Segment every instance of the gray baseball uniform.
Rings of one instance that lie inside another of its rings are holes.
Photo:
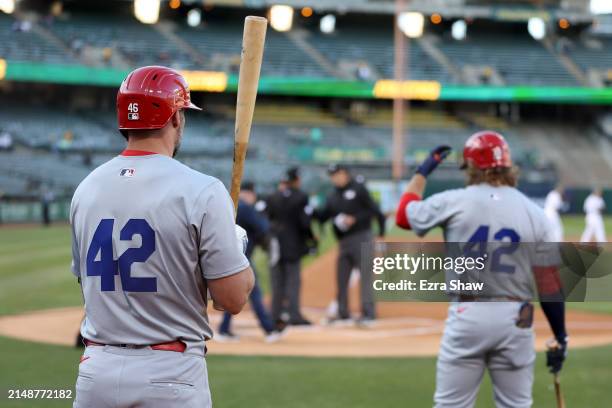
[[[204,358],[206,340],[213,336],[206,313],[207,304],[205,280],[229,276],[248,268],[248,262],[236,240],[233,207],[226,189],[219,180],[197,172],[166,156],[128,151],[97,168],[76,188],[71,207],[71,220],[73,237],[73,273],[80,278],[86,314],[81,330],[83,337],[96,343],[127,346],[88,347],[79,368],[75,407],[174,406],[211,406]],[[186,346],[185,353],[155,350],[146,346],[181,340]]]
[[[540,255],[544,260],[552,254],[537,255],[537,250],[550,251],[550,247],[542,243],[553,241],[550,228],[543,210],[513,187],[493,187],[485,183],[436,194],[423,201],[409,202],[406,211],[411,227],[420,237],[436,226],[443,227],[445,241],[465,243],[466,250],[476,250],[485,246],[505,243],[503,256],[487,249],[488,261],[486,270],[480,277],[490,289],[490,298],[532,300],[535,290],[532,267]],[[474,406],[484,370],[488,368],[494,387],[495,403],[498,408],[519,408],[530,407],[532,403],[533,368],[535,357],[532,328],[518,328],[516,323],[522,301],[478,302],[465,302],[453,301],[450,306],[437,363],[435,402],[437,408],[465,408]],[[533,242],[533,251],[525,251],[507,243]],[[508,248],[515,248],[515,253]]]

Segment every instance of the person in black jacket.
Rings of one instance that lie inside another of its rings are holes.
[[[257,197],[254,183],[246,181],[242,183],[240,192],[237,213],[236,223],[245,229],[248,238],[248,242],[245,253],[255,274],[256,278],[253,289],[250,294],[250,299],[251,307],[259,322],[260,326],[265,333],[265,341],[269,343],[279,341],[284,327],[275,325],[268,313],[263,302],[263,294],[259,286],[257,279],[257,271],[251,257],[257,244],[267,248],[267,242],[270,229],[269,222],[256,208]],[[232,316],[229,312],[225,312],[217,334],[214,339],[223,342],[232,342],[240,339],[231,330],[231,322]]]
[[[324,207],[316,212],[316,216],[321,223],[331,219],[335,235],[339,241],[340,252],[337,262],[337,289],[338,315],[331,321],[351,319],[348,308],[348,289],[351,272],[355,268],[360,269],[361,316],[357,322],[366,325],[372,322],[375,318],[375,308],[373,295],[371,271],[361,269],[362,255],[362,243],[373,243],[373,237],[371,229],[372,219],[376,219],[379,226],[379,236],[384,236],[385,230],[385,217],[370,195],[363,183],[355,180],[351,175],[347,168],[342,165],[333,164],[329,166],[328,173],[335,188],[328,196]]]
[[[288,324],[293,325],[307,325],[312,324],[300,313],[301,258],[307,254],[315,239],[311,229],[311,213],[308,206],[308,196],[300,188],[301,183],[297,168],[292,168],[287,171],[287,179],[279,186],[279,190],[268,199],[267,207],[268,215],[272,225],[272,233],[276,240],[270,246],[278,245],[279,254],[271,260],[272,306],[271,311],[272,317],[278,324],[282,324],[282,317],[286,303],[289,316]]]

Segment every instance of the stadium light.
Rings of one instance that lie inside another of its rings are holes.
[[[569,28],[570,27],[570,23],[568,19],[564,18],[561,18],[558,23],[560,28],[564,30]]]
[[[537,17],[533,17],[528,20],[528,24],[527,28],[529,33],[534,39],[539,41],[545,38],[546,34],[546,25],[543,19]]]
[[[0,58],[0,80],[2,80],[5,78],[6,74],[6,66],[7,68],[6,60]]]
[[[439,13],[435,13],[431,15],[430,18],[431,23],[437,25],[441,23],[442,21],[442,17]]]
[[[0,11],[5,12],[3,13],[9,14],[13,13],[15,9],[15,0],[0,0]]]
[[[160,4],[160,0],[134,0],[134,13],[136,18],[141,22],[145,24],[155,24],[159,19]]]
[[[313,14],[313,9],[310,7],[303,7],[301,11],[301,15],[305,18],[308,18],[312,16]]]
[[[191,27],[196,27],[200,25],[202,17],[202,13],[201,13],[200,9],[195,8],[190,10],[187,14],[187,24]]]
[[[612,12],[612,2],[609,1],[611,0],[591,0],[590,3],[590,9],[592,13],[597,14],[611,14]]]
[[[422,37],[424,28],[424,23],[425,19],[423,14],[418,12],[404,12],[399,15],[397,23],[400,29],[407,37],[412,38],[417,38]]]
[[[329,14],[320,19],[320,31],[325,34],[330,34],[334,32],[335,31],[336,19],[335,15],[331,14]]]
[[[458,41],[461,41],[465,39],[467,34],[467,24],[465,20],[457,20],[452,24],[451,31],[452,38]]]
[[[291,6],[281,5],[276,5],[271,7],[269,12],[270,22],[271,27],[277,31],[282,32],[290,31],[292,27],[294,10]]]

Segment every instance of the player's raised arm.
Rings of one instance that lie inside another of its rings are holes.
[[[405,193],[401,197],[396,213],[396,225],[405,229],[411,229],[407,214],[407,206],[411,201],[420,200],[424,193],[426,185],[426,179],[451,152],[451,148],[445,145],[441,145],[432,150],[427,158],[417,169],[415,174],[408,183]]]

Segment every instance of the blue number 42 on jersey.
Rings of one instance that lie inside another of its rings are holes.
[[[120,275],[122,290],[128,292],[157,292],[157,279],[153,277],[131,277],[131,265],[136,262],[146,262],[156,248],[156,239],[155,232],[145,219],[130,219],[121,230],[119,240],[124,241],[131,241],[135,235],[140,235],[142,244],[139,248],[128,248],[117,260],[113,259],[113,234],[114,219],[102,219],[95,232],[87,252],[86,264],[87,276],[100,276],[101,291],[115,291],[115,276]]]
[[[515,272],[515,265],[502,262],[502,256],[512,254],[519,248],[520,238],[519,234],[513,229],[507,228],[500,228],[493,236],[493,241],[506,242],[507,244],[502,246],[498,246],[491,254],[490,262],[490,271],[497,273],[507,273],[511,274]],[[486,255],[490,226],[481,224],[470,238],[464,248],[463,252],[464,256],[475,258],[484,256]]]

